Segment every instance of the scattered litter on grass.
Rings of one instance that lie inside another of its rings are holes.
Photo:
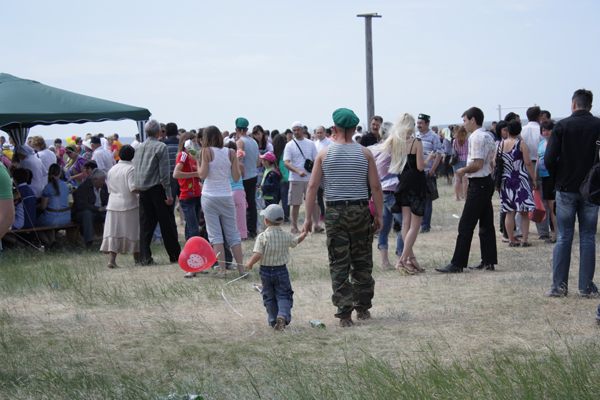
[[[453,217],[457,219],[461,219],[459,218],[461,217],[456,214],[452,214],[452,218]]]
[[[326,328],[325,324],[317,320],[310,320],[309,322],[312,327],[315,328],[319,328],[324,329]]]

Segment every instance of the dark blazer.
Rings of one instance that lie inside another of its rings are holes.
[[[73,216],[78,212],[88,210],[92,211],[94,214],[98,212],[99,208],[95,206],[96,198],[93,185],[92,180],[88,178],[77,188],[73,195],[73,200],[74,200],[71,212]],[[102,206],[107,206],[109,195],[106,184],[103,184],[100,194]]]
[[[597,152],[596,141],[600,139],[600,120],[592,115],[588,110],[576,110],[571,116],[557,122],[549,139],[544,158],[545,165],[550,175],[556,183],[556,191],[578,193],[580,186],[593,165]]]

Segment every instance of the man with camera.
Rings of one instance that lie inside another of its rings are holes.
[[[289,186],[288,203],[292,208],[292,233],[299,233],[298,224],[298,219],[300,207],[303,198],[306,194],[308,183],[310,180],[313,162],[318,153],[314,142],[305,139],[303,132],[303,126],[301,122],[297,121],[292,124],[292,130],[294,138],[286,144],[284,155],[284,163],[286,168],[290,171],[289,180]],[[318,207],[314,207],[312,211],[312,215],[314,223],[314,232],[323,232],[325,229],[319,226],[319,220],[320,212]],[[310,214],[305,217],[310,219]]]

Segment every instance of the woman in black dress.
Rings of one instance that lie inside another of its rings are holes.
[[[395,191],[395,206],[391,209],[393,213],[402,213],[403,223],[401,232],[404,243],[404,249],[402,255],[398,260],[397,269],[406,271],[410,273],[426,271],[417,261],[413,252],[413,247],[420,229],[421,221],[425,211],[426,204],[427,188],[424,168],[435,155],[432,151],[425,161],[423,154],[423,146],[421,140],[415,137],[415,122],[414,117],[406,113],[401,115],[391,129],[390,136],[378,147],[383,151],[390,151],[392,160],[389,168],[389,172],[399,174],[399,183]]]

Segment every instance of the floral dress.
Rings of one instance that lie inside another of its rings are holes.
[[[518,140],[511,151],[507,152],[502,151],[503,140],[498,147],[498,152],[501,152],[504,163],[503,181],[500,192],[501,196],[501,208],[502,212],[509,212],[513,211],[522,212],[535,210],[535,205],[529,181],[529,176],[523,160],[523,154],[520,149],[521,140]]]

